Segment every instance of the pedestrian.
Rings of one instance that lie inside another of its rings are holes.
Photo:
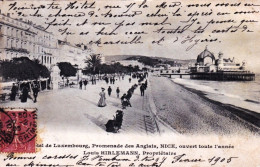
[[[11,93],[10,98],[11,101],[15,101],[16,96],[17,92],[17,87],[14,82],[13,85],[11,89]]]
[[[86,90],[86,88],[88,81],[85,79],[83,82],[84,86],[84,90]]]
[[[105,80],[108,85],[109,81],[108,77],[105,77]]]
[[[109,85],[108,92],[109,97],[110,96],[112,91],[112,89]]]
[[[80,80],[79,85],[80,87],[78,88],[82,89],[82,83],[83,85],[82,80]]]
[[[115,78],[114,76],[112,80],[113,84],[115,84]]]
[[[140,87],[141,96],[144,96],[144,85],[143,83]]]
[[[103,88],[100,89],[103,90],[99,93],[100,97],[98,104],[98,107],[105,107],[106,106],[106,102],[105,99],[106,101],[105,92],[104,93],[105,89]]]
[[[131,83],[131,76],[129,79],[129,83]]]
[[[96,75],[94,75],[94,85],[96,85],[96,79],[97,81]]]
[[[148,89],[147,88],[147,84],[148,86],[147,79],[144,84],[144,90]]]
[[[117,96],[118,99],[119,97],[120,90],[118,86],[116,90]]]
[[[22,92],[21,99],[22,104],[23,103],[27,102],[28,94],[29,90],[26,84],[23,84]]]
[[[69,84],[69,79],[67,78],[66,85],[68,88]]]
[[[37,98],[39,90],[39,88],[38,84],[34,84],[33,88],[32,88],[34,99],[34,103],[38,102],[37,101]]]
[[[111,76],[110,78],[110,84],[114,83],[113,82],[113,78]]]

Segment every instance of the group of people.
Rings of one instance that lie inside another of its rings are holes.
[[[108,95],[111,96],[112,90],[111,86],[109,86],[107,90],[108,91]],[[118,86],[116,90],[117,98],[119,98],[120,90]]]
[[[37,81],[33,81],[32,83],[27,82],[26,84],[26,82],[21,84],[20,85],[21,94],[19,98],[20,98],[22,103],[28,102],[27,101],[28,97],[29,98],[33,99],[33,102],[36,103],[37,101],[38,94],[40,90],[40,89],[39,85]],[[17,84],[13,83],[11,90],[10,99],[11,101],[15,101],[17,95],[19,95],[19,90]],[[30,93],[32,89],[33,97],[33,98],[30,96],[29,91]]]
[[[134,92],[134,90],[139,86],[136,84],[134,84],[127,92],[126,94],[125,92],[121,98],[121,102],[123,110],[124,108],[125,110],[127,106],[133,107],[132,106],[130,100],[132,96],[132,95]]]
[[[110,82],[110,84],[115,84],[115,79],[116,81],[115,77],[110,77],[109,79],[106,75],[104,79],[107,84]]]
[[[82,89],[83,84],[84,86],[84,90],[86,90],[86,87],[88,83],[89,82],[85,79],[84,81],[80,80],[79,84],[79,88]]]

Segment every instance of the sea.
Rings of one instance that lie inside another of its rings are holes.
[[[203,92],[207,98],[220,102],[224,104],[228,104],[260,113],[260,74],[256,74],[255,79],[254,81],[220,81],[198,80],[193,80],[188,78],[173,78],[172,81],[185,87],[191,88]]]

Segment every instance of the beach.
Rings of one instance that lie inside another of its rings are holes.
[[[194,89],[188,88],[178,84],[174,83],[171,79],[164,77],[158,77],[152,76],[149,81],[152,88],[152,95],[157,111],[157,116],[162,120],[168,124],[174,129],[178,132],[182,134],[215,134],[224,135],[239,134],[244,135],[253,134],[259,134],[259,128],[251,123],[245,120],[238,116],[240,114],[233,114],[237,112],[245,114],[245,112],[238,107],[231,109],[230,105],[222,105],[222,103],[207,98],[203,92],[198,91]]]

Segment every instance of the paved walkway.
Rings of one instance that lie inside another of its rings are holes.
[[[131,99],[132,107],[127,107],[124,113],[122,128],[117,134],[107,133],[105,130],[105,125],[108,120],[113,118],[117,110],[121,109],[121,99],[116,97],[116,88],[119,87],[121,91],[120,93],[120,97],[133,85],[138,82],[134,78],[130,84],[128,80],[129,76],[126,76],[124,80],[116,80],[114,85],[106,84],[105,81],[98,81],[96,85],[88,84],[86,90],[81,90],[77,87],[71,88],[68,87],[63,89],[40,92],[37,103],[35,103],[29,98],[27,103],[21,103],[19,100],[2,103],[1,106],[6,107],[25,107],[29,108],[34,107],[38,109],[38,120],[39,132],[43,132],[42,138],[45,138],[44,141],[52,140],[58,136],[65,136],[69,139],[72,139],[73,133],[78,134],[82,134],[82,138],[86,137],[89,134],[93,134],[122,135],[131,133],[144,135],[159,134],[159,131],[155,121],[151,115],[148,97],[149,93],[148,92],[144,97],[140,96],[140,90],[138,86]],[[98,107],[97,103],[99,99],[99,93],[102,87],[106,88],[107,106],[103,108]],[[107,87],[110,85],[112,89],[112,94],[109,98],[107,94]]]

